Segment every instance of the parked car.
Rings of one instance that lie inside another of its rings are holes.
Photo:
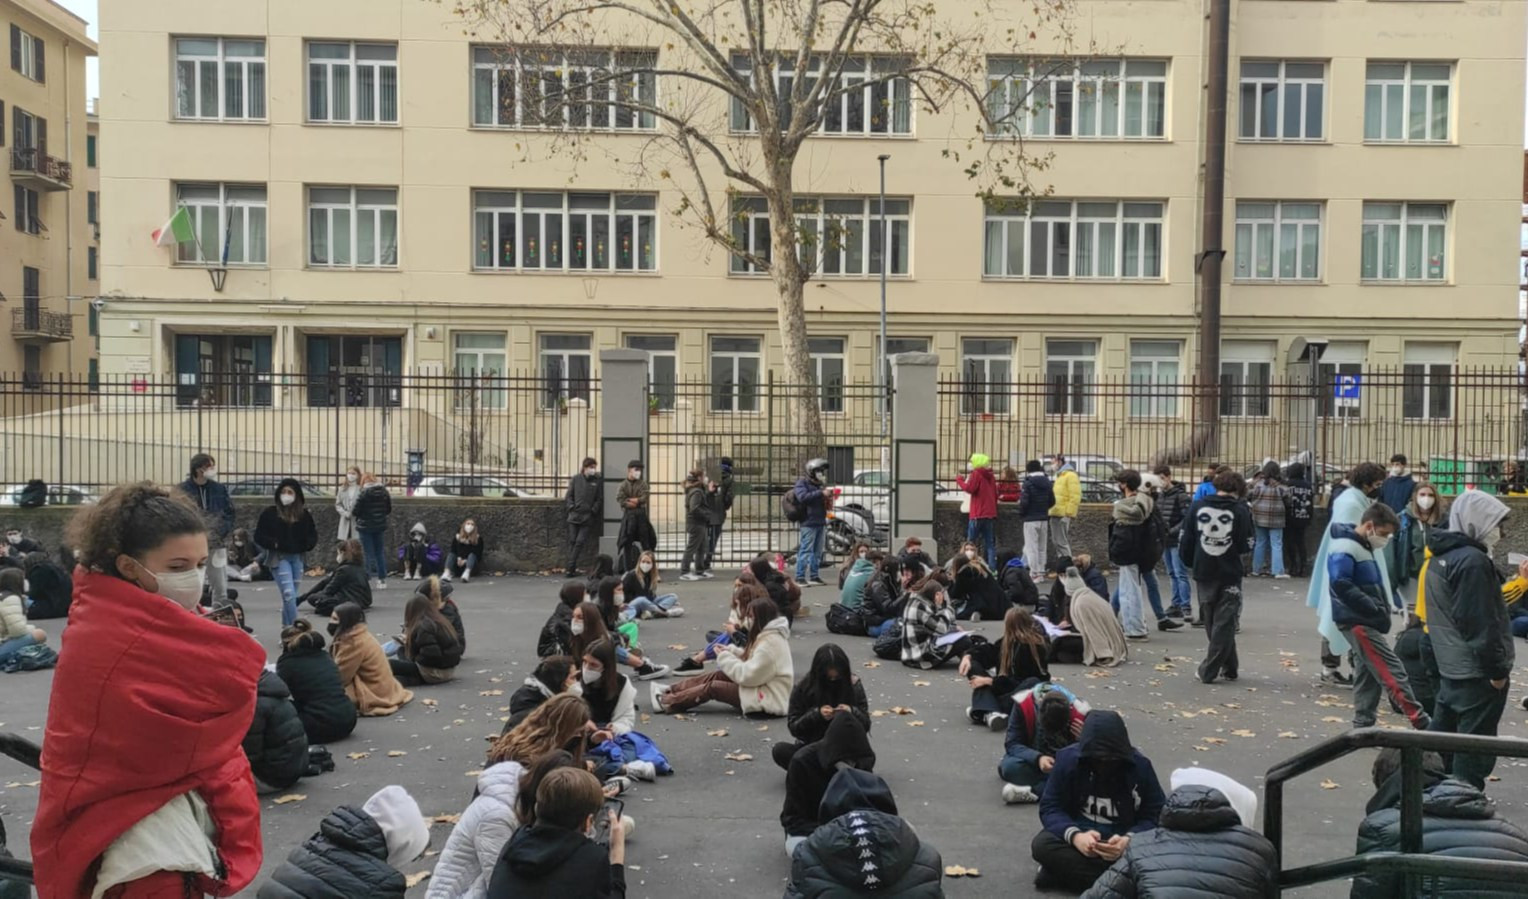
[[[443,475],[425,478],[414,490],[412,495],[416,497],[443,498],[484,498],[535,497],[539,494],[517,487],[497,478],[483,475]]]
[[[284,478],[273,476],[263,476],[231,482],[225,484],[231,497],[258,497],[266,499],[273,497],[278,484]],[[332,497],[334,491],[319,487],[303,480],[298,479],[306,501],[311,503],[315,497]]]
[[[892,481],[889,469],[874,468],[857,470],[849,484],[832,487],[835,492],[835,506],[858,505],[869,510],[878,529],[890,527],[890,501]],[[958,500],[962,495],[960,490],[952,485],[937,485],[935,500]]]
[[[61,484],[49,484],[47,492],[47,505],[60,505],[71,506],[93,504],[99,500],[100,494],[93,488],[79,485]],[[0,507],[14,507],[20,505],[21,493],[26,484],[12,484],[0,489]]]

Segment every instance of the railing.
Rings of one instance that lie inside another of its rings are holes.
[[[36,175],[67,186],[72,186],[72,164],[56,157],[51,156],[35,148],[16,148],[11,151],[11,173],[24,173]]]
[[[16,338],[41,337],[52,339],[71,339],[73,320],[69,314],[51,312],[35,307],[26,305],[11,309],[12,333]]]
[[[1264,782],[1264,835],[1274,844],[1281,891],[1349,877],[1363,872],[1392,873],[1406,877],[1405,897],[1420,896],[1418,878],[1431,876],[1462,877],[1504,882],[1528,882],[1528,862],[1510,862],[1493,859],[1441,857],[1422,853],[1423,752],[1468,753],[1528,759],[1528,740],[1435,732],[1364,728],[1342,733],[1270,768]],[[1402,756],[1401,839],[1400,852],[1378,852],[1326,861],[1289,869],[1283,867],[1283,786],[1286,781],[1316,769],[1362,748],[1399,748]]]

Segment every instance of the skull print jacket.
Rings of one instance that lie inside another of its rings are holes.
[[[1253,547],[1254,531],[1250,510],[1245,502],[1234,496],[1217,493],[1195,502],[1183,522],[1179,550],[1184,564],[1189,567],[1195,580],[1223,583],[1240,581],[1244,574],[1242,555]]]

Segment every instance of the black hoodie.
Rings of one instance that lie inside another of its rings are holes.
[[[254,538],[257,545],[280,554],[301,555],[313,550],[317,544],[317,533],[313,518],[305,508],[304,494],[299,482],[292,478],[283,478],[274,491],[275,504],[263,511],[258,521]],[[292,488],[297,496],[292,508],[296,508],[296,519],[289,522],[283,515],[279,497],[284,488]]]
[[[1059,751],[1038,808],[1043,827],[1068,843],[1077,830],[1096,830],[1104,837],[1141,832],[1154,828],[1166,800],[1151,762],[1130,744],[1128,731],[1119,713],[1109,710],[1092,710],[1086,717],[1078,742]]]
[[[1195,580],[1222,583],[1239,583],[1243,576],[1242,554],[1253,547],[1254,531],[1250,510],[1244,501],[1232,495],[1216,493],[1194,503],[1182,522],[1179,549],[1182,560],[1190,569]]]
[[[836,773],[822,799],[819,815],[826,822],[795,850],[790,884],[785,893],[785,899],[868,895],[936,899],[944,896],[941,885],[942,861],[937,849],[922,843],[910,825],[897,816],[897,806],[885,781],[873,773],[850,768]]]
[[[553,825],[538,823],[516,833],[502,851],[493,870],[487,893],[488,899],[518,899],[533,896],[599,899],[626,896],[623,865],[609,864],[608,850],[581,833]]]

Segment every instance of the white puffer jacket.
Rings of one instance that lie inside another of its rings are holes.
[[[519,762],[507,761],[488,767],[478,778],[478,795],[463,813],[447,840],[431,877],[426,899],[485,899],[490,878],[501,851],[518,828],[518,820],[514,811],[520,780],[525,770]]]
[[[785,716],[794,682],[793,663],[789,642],[789,625],[783,617],[778,617],[768,623],[752,643],[752,655],[746,660],[735,650],[719,648],[716,658],[718,668],[739,687],[742,711],[746,714],[761,713],[776,716]]]
[[[28,623],[22,598],[19,594],[12,593],[0,597],[0,643],[31,634],[31,629]]]

